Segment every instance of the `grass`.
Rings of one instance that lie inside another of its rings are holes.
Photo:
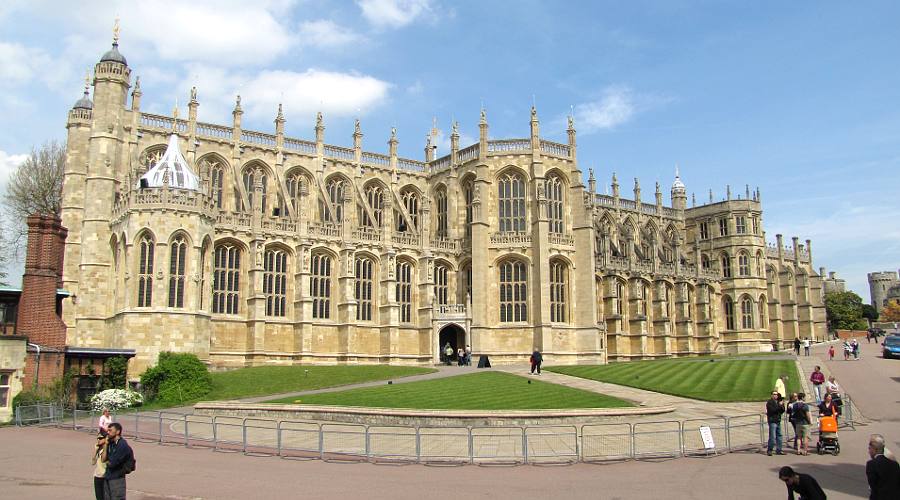
[[[485,410],[596,408],[630,407],[631,403],[610,396],[539,381],[502,372],[482,372],[478,373],[429,380],[308,395],[301,398],[287,398],[268,402],[388,408],[426,409]]]
[[[715,402],[762,401],[768,399],[778,377],[786,373],[789,377],[786,389],[788,393],[802,390],[794,360],[779,359],[767,360],[730,359],[689,359],[641,361],[603,365],[587,365],[547,367],[545,370],[567,375],[696,399]]]
[[[437,370],[429,368],[378,365],[334,366],[268,366],[243,368],[230,371],[212,372],[212,391],[201,399],[205,401],[237,399],[258,396],[273,395],[326,388],[372,381],[385,380],[430,373]],[[161,405],[153,402],[143,406],[140,410],[150,410],[192,404],[197,401],[186,401],[177,405]]]

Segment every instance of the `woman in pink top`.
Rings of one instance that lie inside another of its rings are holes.
[[[99,418],[98,427],[99,432],[102,436],[106,436],[108,431],[108,427],[112,420],[110,416],[109,408],[104,408],[101,417]]]

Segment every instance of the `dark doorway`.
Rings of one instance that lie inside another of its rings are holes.
[[[440,360],[445,363],[450,362],[450,363],[458,361],[457,353],[458,349],[466,347],[466,335],[464,329],[453,323],[442,328],[439,333],[439,342],[438,347],[440,355]],[[448,343],[452,349],[452,354],[448,360],[445,353],[445,350]]]

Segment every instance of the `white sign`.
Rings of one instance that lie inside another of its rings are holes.
[[[699,429],[704,445],[705,449],[715,449],[715,445],[712,433],[710,427],[706,426],[701,426]]]

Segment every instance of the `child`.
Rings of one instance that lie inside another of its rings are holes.
[[[833,361],[835,353],[835,349],[833,345],[829,347],[828,353],[829,357],[829,361]]]

